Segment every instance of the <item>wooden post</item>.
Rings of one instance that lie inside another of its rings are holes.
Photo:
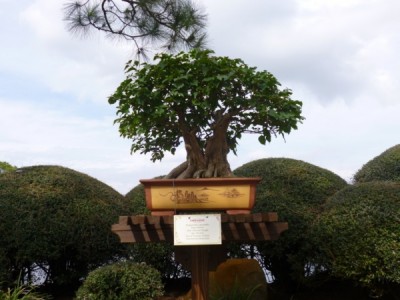
[[[282,232],[288,229],[288,224],[284,222],[278,222],[278,217],[276,213],[260,213],[256,214],[239,215],[241,214],[232,215],[221,214],[222,232],[222,241],[227,242],[232,241],[236,242],[255,241],[276,240]],[[205,245],[203,246],[183,246],[175,247],[175,257],[177,261],[181,263],[186,270],[190,270],[192,275],[192,300],[209,300],[209,271],[217,268],[218,264],[226,259],[226,248],[222,245]],[[174,224],[172,216],[150,216],[141,215],[137,216],[120,216],[118,224],[112,225],[112,231],[119,235],[121,242],[126,243],[155,242],[168,242],[173,243]]]
[[[209,254],[209,246],[191,246],[191,263],[192,285],[192,300],[208,300],[209,298],[208,292],[209,288],[208,264]]]

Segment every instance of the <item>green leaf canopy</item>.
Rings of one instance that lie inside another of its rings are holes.
[[[266,71],[257,71],[256,68],[247,66],[242,60],[215,56],[211,50],[193,50],[187,53],[182,52],[176,55],[160,54],[155,56],[155,64],[134,62],[130,61],[126,66],[127,77],[108,100],[111,105],[117,103],[117,120],[121,135],[132,140],[132,152],[151,153],[153,161],[162,159],[166,151],[174,153],[180,144],[185,140],[186,150],[195,148],[185,136],[192,136],[203,154],[207,156],[207,147],[217,140],[223,139],[227,147],[227,151],[236,151],[238,141],[244,133],[254,133],[259,135],[259,141],[263,144],[270,141],[273,135],[282,135],[290,133],[292,129],[297,129],[297,123],[302,121],[301,111],[302,103],[291,99],[292,92],[288,89],[280,89],[280,84],[272,74]]]

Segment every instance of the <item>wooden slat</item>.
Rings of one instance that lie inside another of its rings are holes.
[[[230,222],[228,223],[229,231],[230,231],[232,236],[232,240],[239,240],[240,238],[239,233],[236,227],[236,223],[232,222]]]
[[[142,232],[143,236],[145,242],[151,242],[152,240],[150,239],[149,232],[147,229],[147,228],[146,224],[141,224],[139,225],[140,227],[140,231]]]
[[[162,224],[166,224],[173,225],[174,224],[174,220],[173,216],[162,216],[162,220],[161,222]]]
[[[129,218],[131,217],[125,216],[119,216],[119,219],[118,224],[127,224],[125,225],[129,224]]]
[[[131,226],[123,224],[117,223],[119,224],[113,224],[111,229],[112,229],[113,232],[118,231],[130,230],[131,228]]]
[[[251,241],[274,240],[278,238],[282,232],[288,229],[288,224],[284,222],[277,222],[277,213],[259,213],[250,215],[231,215],[221,214],[222,238],[223,241],[243,241],[241,242]],[[112,231],[116,233],[120,238],[121,242],[126,243],[157,242],[173,242],[173,216],[147,216],[141,215],[139,216],[120,216],[118,224],[112,225]]]
[[[250,241],[256,240],[256,238],[251,226],[250,223],[244,223],[243,225],[245,229],[246,233]]]
[[[253,218],[254,222],[277,222],[278,220],[278,214],[275,212],[269,212],[267,213],[258,213],[253,215]]]
[[[154,226],[159,240],[162,241],[166,241],[166,238],[163,230],[160,224],[155,224],[155,226]]]
[[[258,223],[258,225],[261,231],[263,240],[271,240],[271,236],[269,231],[265,223]]]
[[[118,232],[114,232],[119,236],[121,243],[132,243],[137,242],[132,231],[116,231]]]
[[[134,225],[142,224],[145,223],[146,216],[144,215],[136,215],[131,217],[131,223]]]
[[[148,224],[160,224],[161,220],[161,217],[159,216],[146,216],[146,220]]]

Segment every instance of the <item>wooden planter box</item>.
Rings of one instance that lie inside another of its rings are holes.
[[[157,179],[139,180],[144,185],[147,208],[153,212],[162,211],[194,211],[198,210],[203,211],[225,211],[223,210],[249,211],[253,208],[255,200],[256,185],[262,178],[202,178],[200,179]]]

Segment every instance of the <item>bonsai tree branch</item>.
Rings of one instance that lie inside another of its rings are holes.
[[[132,139],[132,152],[152,153],[152,161],[163,158],[165,152],[175,153],[177,147],[183,143],[187,154],[186,161],[168,174],[167,178],[231,177],[232,173],[227,158],[229,151],[235,152],[238,142],[244,133],[258,134],[260,143],[264,144],[271,141],[272,136],[289,134],[304,119],[301,113],[302,102],[291,99],[291,91],[287,89],[280,89],[280,84],[272,74],[266,71],[258,71],[253,67],[247,66],[241,59],[213,56],[213,51],[196,49],[186,53],[182,52],[175,55],[167,54],[156,55],[154,64],[134,62],[128,62],[126,67],[127,77],[108,100],[112,104],[117,103],[117,111],[118,117],[115,122],[119,124],[120,133],[124,137]]]

